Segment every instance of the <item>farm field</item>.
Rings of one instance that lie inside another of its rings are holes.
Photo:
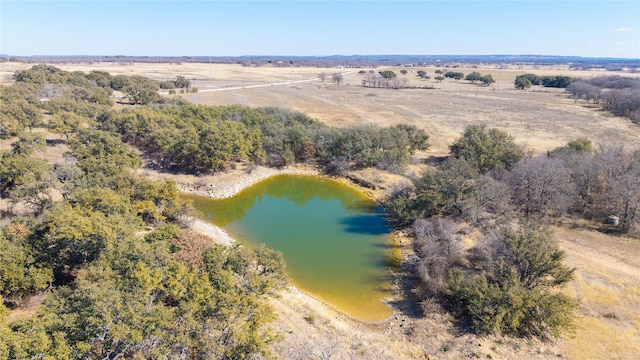
[[[331,126],[412,124],[425,129],[430,136],[430,149],[415,155],[410,171],[419,172],[429,158],[447,156],[448,148],[469,124],[480,124],[505,130],[534,154],[540,154],[580,137],[588,137],[596,144],[618,144],[630,149],[640,149],[640,126],[602,111],[583,101],[576,102],[561,90],[534,87],[525,91],[513,90],[513,78],[524,73],[586,77],[616,74],[602,71],[572,71],[567,68],[498,68],[491,66],[470,69],[458,68],[452,70],[467,73],[473,71],[492,75],[497,82],[488,87],[448,79],[442,82],[418,79],[412,72],[419,68],[406,68],[410,86],[435,88],[392,90],[361,87],[360,69],[275,67],[244,67],[240,65],[178,64],[55,64],[61,69],[71,71],[103,70],[115,75],[140,75],[159,80],[173,79],[180,74],[195,82],[198,93],[176,95],[196,104],[219,105],[275,106],[303,112]],[[362,323],[291,287],[273,302],[280,319],[274,326],[285,336],[273,349],[280,358],[293,358],[297,355],[333,352],[341,358],[359,354],[374,358],[440,358],[453,359],[473,357],[500,359],[562,358],[579,359],[635,359],[640,349],[640,240],[606,235],[579,224],[562,223],[555,230],[566,256],[567,264],[576,268],[576,277],[565,291],[581,301],[576,332],[552,343],[493,337],[481,338],[459,333],[448,316],[440,314],[419,318],[400,306],[392,318],[378,323]],[[9,83],[12,71],[29,68],[31,64],[1,64],[0,77],[3,83]],[[339,86],[332,83],[330,76],[323,82],[315,78],[322,73],[344,72],[344,82]],[[225,175],[237,178],[245,173],[239,170]],[[432,77],[436,68],[420,68]],[[405,250],[409,251],[408,239],[404,239]],[[398,74],[402,68],[389,68]],[[201,181],[185,177],[185,181]]]

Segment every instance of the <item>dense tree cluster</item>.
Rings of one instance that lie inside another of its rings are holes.
[[[495,129],[470,126],[459,140],[451,147],[453,156],[445,161],[436,168],[427,170],[421,178],[415,180],[415,190],[399,192],[387,206],[401,224],[408,224],[419,218],[434,215],[455,215],[473,223],[484,224],[503,221],[511,212],[526,222],[536,224],[545,223],[565,214],[574,214],[603,223],[611,214],[619,218],[617,231],[625,233],[637,230],[640,220],[640,192],[634,190],[640,186],[640,151],[630,152],[621,147],[603,146],[594,150],[590,140],[583,138],[577,139],[544,155],[534,157],[526,156],[507,134]],[[485,135],[494,132],[505,136],[468,136],[477,133]],[[465,153],[461,154],[460,145],[464,145]]]
[[[115,76],[102,72],[66,72],[50,66],[37,66],[15,74],[16,83],[2,88],[1,137],[14,137],[11,148],[0,152],[0,196],[9,199],[12,207],[4,212],[0,238],[0,358],[185,358],[248,358],[268,355],[268,345],[277,338],[265,325],[275,317],[266,300],[285,283],[283,257],[267,248],[219,247],[207,238],[183,228],[192,210],[180,196],[172,181],[152,181],[135,173],[143,161],[130,147],[137,146],[150,163],[181,171],[217,171],[239,160],[274,166],[310,161],[338,174],[351,168],[374,166],[396,170],[407,164],[410,153],[427,147],[428,136],[416,127],[402,125],[386,128],[369,126],[344,129],[330,128],[300,113],[271,108],[193,106],[180,101],[160,100],[157,82],[138,76]],[[26,131],[42,126],[63,135],[69,149],[63,161],[53,164],[41,159],[48,146],[41,132]],[[47,296],[35,314],[8,321],[7,308],[17,308],[37,292]],[[115,111],[111,97],[113,91],[125,92],[133,105],[156,103],[153,107],[131,106]],[[178,76],[173,87],[189,87],[188,81]]]
[[[601,147],[596,150],[587,138],[577,139],[542,156],[527,156],[505,132],[471,125],[451,148],[453,156],[413,181],[416,188],[399,191],[385,205],[397,224],[404,226],[412,225],[418,258],[415,269],[419,280],[418,292],[427,304],[437,301],[469,324],[474,331],[547,337],[571,326],[572,311],[576,306],[576,302],[554,289],[571,280],[572,270],[562,264],[563,255],[546,225],[567,214],[593,220],[607,231],[626,233],[637,231],[640,220],[640,151],[630,152],[620,147]],[[476,246],[466,251],[461,250],[460,234],[468,231],[469,224],[482,234]],[[604,224],[612,214],[620,221],[616,226]],[[464,231],[461,222],[466,222]]]
[[[36,314],[7,324],[3,317],[0,327],[0,353],[2,358],[114,358],[127,357],[238,358],[266,351],[266,344],[275,339],[262,325],[274,318],[264,299],[284,282],[283,263],[280,255],[266,249],[221,248],[177,226],[189,210],[171,181],[152,181],[135,175],[133,170],[141,161],[117,136],[97,130],[88,129],[72,135],[67,162],[51,166],[32,156],[44,148],[41,136],[24,134],[10,150],[1,153],[0,170],[4,193],[17,203],[29,203],[41,196],[56,190],[64,196],[62,201],[44,203],[21,216],[9,213],[13,220],[0,228],[0,296],[9,307],[19,306],[25,297],[46,288],[53,288]],[[156,228],[142,238],[140,234],[146,227]]]
[[[14,73],[15,83],[10,86],[5,86],[0,89],[0,138],[15,136],[22,131],[43,125],[44,115],[52,115],[47,124],[51,130],[68,136],[84,127],[88,127],[113,106],[112,94],[114,90],[124,92],[134,104],[147,104],[166,101],[158,94],[159,85],[155,81],[139,76],[112,76],[106,72],[94,71],[89,73],[64,71],[52,66],[44,65],[36,65],[29,69]],[[178,78],[175,82],[182,86],[188,86],[188,80]]]
[[[376,166],[387,169],[399,169],[408,163],[409,157],[415,150],[426,149],[428,137],[423,131],[413,126],[401,125],[388,128],[369,127],[365,126],[345,129],[330,128],[303,114],[275,108],[252,108],[237,106],[214,107],[189,105],[169,105],[152,108],[132,109],[111,113],[100,120],[104,129],[120,134],[125,141],[142,149],[161,166],[189,172],[222,170],[233,160],[247,160],[271,166],[282,166],[298,162],[317,162],[328,170],[340,172],[353,168]]]
[[[611,112],[616,115],[630,118],[634,122],[640,124],[640,80],[631,78],[625,78],[618,76],[607,76],[605,77],[597,77],[587,81],[583,80],[576,81],[567,87],[567,91],[577,100],[584,99],[587,101],[591,101],[595,104],[599,103],[603,109]]]
[[[489,85],[495,82],[491,74],[483,75],[478,72],[472,72],[468,74],[467,74],[464,79],[474,84],[477,80],[481,82],[485,85]]]
[[[540,76],[533,74],[524,74],[517,76],[514,83],[516,88],[521,89],[529,88],[532,85],[537,85],[546,87],[559,88],[566,88],[572,83],[577,80],[568,76]]]
[[[208,238],[184,229],[185,221],[192,212],[172,181],[152,181],[135,173],[142,161],[118,135],[101,129],[111,114],[110,103],[93,96],[116,84],[123,87],[130,85],[128,77],[112,77],[105,73],[66,73],[52,67],[40,66],[16,74],[17,83],[4,88],[2,101],[14,105],[18,115],[32,110],[46,121],[31,126],[44,126],[66,135],[69,150],[63,161],[51,164],[41,159],[48,146],[40,132],[26,132],[28,124],[21,124],[13,117],[3,118],[3,124],[17,125],[2,136],[18,135],[9,149],[0,152],[0,195],[13,205],[3,212],[3,223],[0,229],[0,358],[15,359],[37,358],[56,359],[102,358],[216,358],[223,359],[267,355],[267,345],[277,338],[265,325],[275,316],[265,300],[285,284],[284,265],[281,255],[263,247],[249,249],[241,247],[225,248],[216,245]],[[44,302],[34,314],[9,320],[6,311],[22,306],[29,297],[38,293],[46,294]],[[96,117],[88,117],[85,111],[88,104],[104,107]],[[40,101],[43,90],[50,101]]]
[[[175,80],[171,80],[163,81],[159,83],[159,87],[162,89],[176,89],[174,88],[185,89],[191,87],[191,81],[187,79],[183,76],[177,76]]]
[[[450,71],[446,71],[443,76],[446,78],[450,78],[456,80],[460,80],[464,78],[465,77],[464,73],[460,72]]]

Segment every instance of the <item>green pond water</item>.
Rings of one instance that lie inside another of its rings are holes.
[[[333,180],[313,176],[281,175],[259,182],[231,198],[218,200],[190,195],[195,207],[203,213],[210,222],[225,229],[232,237],[250,244],[264,243],[267,247],[282,252],[287,265],[287,271],[293,283],[303,290],[361,319],[371,321],[383,319],[391,315],[393,309],[383,301],[392,298],[389,269],[398,265],[398,255],[392,251],[389,227],[382,208],[374,201],[355,189]]]

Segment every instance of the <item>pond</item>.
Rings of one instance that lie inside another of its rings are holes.
[[[260,182],[244,190],[232,198],[218,200],[196,196],[190,196],[195,207],[202,212],[211,223],[223,228],[233,237],[249,244],[264,243],[267,247],[282,252],[287,265],[287,271],[294,285],[330,304],[358,318],[368,321],[383,320],[392,314],[392,308],[384,302],[393,297],[390,276],[390,268],[396,267],[399,262],[398,250],[392,252],[390,229],[381,206],[361,192],[334,180],[319,177],[295,175],[278,175]]]

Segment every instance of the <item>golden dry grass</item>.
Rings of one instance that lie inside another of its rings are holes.
[[[565,253],[567,264],[576,268],[575,280],[570,283],[566,292],[581,302],[575,336],[565,338],[564,351],[568,357],[576,359],[636,359],[640,351],[640,255],[640,242],[636,239],[612,236],[593,231],[580,229],[571,229],[563,227],[555,229]]]
[[[421,80],[411,73],[406,75],[412,86],[434,86],[434,90],[420,89],[397,90],[364,88],[360,86],[362,76],[356,73],[346,75],[342,86],[334,85],[328,80],[323,83],[318,81],[289,85],[180,95],[194,103],[214,105],[239,104],[251,106],[277,106],[304,112],[332,126],[347,126],[372,123],[385,126],[401,123],[413,124],[425,129],[431,136],[432,147],[427,154],[441,155],[448,153],[448,147],[462,132],[465,127],[471,124],[480,124],[500,128],[512,134],[519,143],[526,144],[528,148],[536,153],[542,153],[579,137],[588,137],[598,144],[622,144],[634,148],[640,147],[640,128],[629,121],[595,109],[587,103],[573,101],[560,89],[533,88],[524,92],[513,89],[513,79],[518,74],[531,71],[502,70],[500,76],[504,80],[490,86],[472,85],[465,81],[456,82],[448,79],[440,83],[429,80]],[[572,76],[589,76],[602,73],[570,72]],[[455,69],[462,71],[476,70],[484,74],[497,69]],[[561,70],[547,70],[543,73],[563,74]],[[314,76],[318,71],[307,70],[308,74]]]

